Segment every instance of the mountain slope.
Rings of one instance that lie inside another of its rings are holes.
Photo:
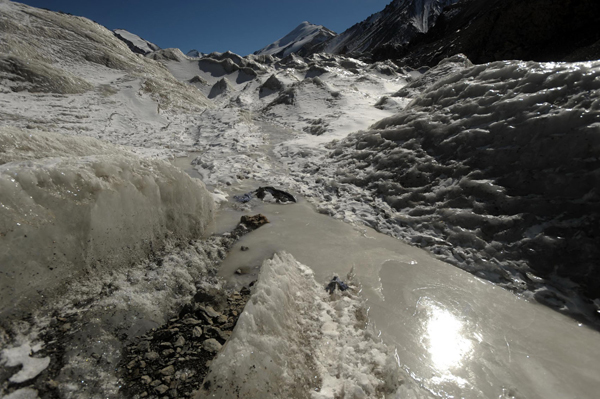
[[[254,55],[274,55],[282,58],[292,53],[296,53],[302,49],[307,49],[316,45],[324,42],[336,36],[336,33],[320,25],[311,24],[310,22],[304,21],[287,35],[260,50],[256,51]]]
[[[154,51],[160,50],[160,47],[132,33],[122,29],[116,29],[112,31],[115,35],[115,36],[127,44],[130,49],[135,53],[137,53],[145,55]]]
[[[392,58],[402,58],[408,54],[405,62],[411,65],[436,65],[441,59],[461,52],[475,63],[485,63],[499,60],[516,59],[540,61],[572,61],[595,60],[600,57],[599,43],[600,35],[596,27],[600,24],[600,3],[594,0],[569,1],[555,0],[536,0],[525,2],[513,0],[469,0],[458,3],[447,9],[440,17],[435,27],[421,37],[416,38],[407,49],[387,49],[387,53],[375,54],[375,59]]]
[[[441,13],[444,7],[455,3],[459,0],[394,0],[382,11],[353,26],[336,37],[328,41],[321,49],[325,52],[339,54],[350,52],[365,52],[370,51],[379,46],[390,43],[399,44],[406,43],[417,34],[427,32]]]

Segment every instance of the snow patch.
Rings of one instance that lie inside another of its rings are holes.
[[[36,390],[29,388],[23,388],[15,391],[3,397],[5,399],[39,399],[38,393]]]
[[[22,383],[36,377],[49,366],[50,361],[50,357],[39,358],[31,357],[33,350],[31,346],[27,344],[24,344],[19,347],[4,349],[1,353],[1,363],[7,367],[13,367],[22,366],[22,369],[17,373],[10,377],[9,380],[14,383]]]

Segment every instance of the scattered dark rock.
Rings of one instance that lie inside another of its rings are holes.
[[[241,246],[241,251],[248,251],[249,249],[249,247],[245,246]]]
[[[285,87],[284,83],[280,80],[273,74],[260,86],[260,94],[264,94],[267,90],[273,92],[279,91]]]
[[[143,383],[149,385],[152,381],[152,380],[149,376],[145,375],[140,378],[140,379]]]
[[[163,384],[158,386],[155,389],[158,393],[163,394],[169,389],[169,387]]]
[[[288,88],[283,90],[279,96],[264,108],[267,110],[275,106],[280,105],[294,105],[296,100],[296,93],[294,88]]]
[[[160,373],[166,376],[170,376],[174,374],[175,373],[175,369],[174,369],[173,365],[171,365],[164,368],[165,369],[160,370]]]
[[[338,276],[335,276],[326,287],[326,291],[330,294],[332,294],[335,290],[337,288],[342,291],[344,291],[348,289],[348,285],[341,280],[340,280]]]
[[[222,345],[215,339],[211,338],[212,339],[205,340],[203,343],[203,348],[208,351],[211,352],[215,353],[219,351],[221,349]]]
[[[213,309],[213,307],[209,305],[208,305],[204,307],[201,307],[201,310],[208,316],[213,319],[220,316],[221,314]]]
[[[297,201],[293,195],[281,190],[268,186],[270,187],[260,187],[255,191],[255,195],[260,199],[263,200],[268,193],[273,196],[277,203],[285,204],[290,203],[296,203]]]
[[[234,199],[239,202],[244,203],[250,202],[254,196],[264,201],[268,194],[269,195],[272,196],[273,200],[279,204],[283,204],[296,203],[297,201],[293,195],[284,191],[269,186],[267,187],[260,187],[255,191],[233,196]],[[316,121],[319,122],[320,120]]]
[[[250,291],[244,288],[239,292],[228,293],[215,287],[207,287],[198,291],[192,300],[186,304],[163,326],[147,331],[145,335],[130,335],[126,333],[113,332],[118,342],[113,343],[114,353],[95,352],[86,330],[91,328],[86,307],[98,298],[90,297],[74,304],[81,312],[63,314],[56,309],[50,316],[50,321],[40,333],[39,338],[46,345],[36,353],[36,357],[50,357],[50,364],[38,377],[21,384],[11,384],[3,394],[8,395],[21,388],[30,388],[36,390],[40,398],[61,398],[60,388],[65,380],[65,368],[73,351],[73,343],[77,341],[80,349],[90,354],[86,360],[102,373],[115,373],[124,382],[121,397],[164,397],[154,389],[162,384],[170,388],[165,394],[174,397],[173,392],[179,397],[189,397],[193,391],[199,387],[206,372],[206,362],[215,356],[202,348],[202,341],[213,338],[223,345],[229,337],[250,295]],[[208,273],[213,276],[217,271],[216,265],[223,259],[239,238],[253,230],[244,224],[240,224],[231,232],[209,238],[218,249],[208,255]],[[18,368],[0,368],[0,383],[6,382],[10,376],[18,372]],[[151,253],[150,260],[160,267],[164,253],[160,250]],[[173,376],[162,375],[160,371],[172,365],[176,371]],[[111,295],[114,290],[109,283],[100,296]],[[214,318],[208,316],[201,308],[212,307]],[[204,326],[211,326],[215,328],[204,334]],[[89,389],[94,390],[94,382],[92,377]],[[22,317],[24,321],[28,321],[29,316]]]
[[[208,83],[205,79],[198,75],[195,76],[188,81],[191,83],[198,83],[203,85],[207,85]]]
[[[178,317],[170,319],[165,325],[150,331],[143,336],[139,337],[124,349],[120,368],[123,385],[121,393],[125,397],[151,397],[166,395],[170,397],[190,397],[194,391],[198,390],[207,372],[211,361],[229,338],[238,318],[250,296],[250,289],[243,288],[238,292],[227,294],[220,292],[199,292],[192,301],[184,306]]]
[[[252,193],[244,193],[246,194],[232,196],[234,199],[239,202],[244,203],[251,201],[252,197]]]
[[[304,127],[303,131],[312,135],[319,136],[327,132],[328,130],[328,124],[320,118],[312,121],[311,120],[309,125]]]
[[[322,75],[329,72],[326,68],[319,65],[311,65],[305,75],[305,78],[310,78]]]
[[[245,225],[246,226],[252,230],[254,230],[260,227],[265,224],[269,223],[269,222],[265,215],[259,214],[253,216],[249,216],[245,215],[241,217],[241,224]]]
[[[202,337],[203,333],[203,331],[201,327],[197,326],[193,328],[192,333],[192,337],[194,338],[198,338]]]

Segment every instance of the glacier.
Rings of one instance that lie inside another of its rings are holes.
[[[415,68],[327,53],[241,56],[230,52],[184,54],[178,49],[157,49],[146,56],[135,54],[109,30],[87,19],[0,1],[0,239],[1,245],[0,394],[7,397],[124,398],[132,383],[141,388],[138,397],[182,396],[183,377],[195,384],[197,397],[401,398],[500,397],[533,398],[594,397],[598,385],[598,284],[595,261],[598,257],[598,62],[543,63],[514,60],[475,65],[463,54],[447,58],[434,67]],[[199,297],[233,292],[249,286],[250,299],[223,347],[215,358],[198,360],[199,375],[178,367],[198,355],[195,337],[182,337],[187,346],[177,346],[164,334]],[[149,338],[169,349],[159,355],[170,366],[156,371],[150,361],[123,363],[131,344],[141,351]],[[299,202],[287,206],[254,199],[242,205],[234,196],[252,192],[261,186],[273,186],[294,194]],[[271,222],[241,237],[236,229],[241,216],[263,214]],[[324,288],[335,274],[350,284],[352,291],[328,295]],[[26,364],[34,365],[39,376],[17,384],[11,381],[28,372]],[[440,2],[421,2],[435,12]],[[423,29],[430,20],[411,21]]]
[[[498,62],[490,64],[470,66],[428,85],[416,80],[391,97],[408,97],[413,89],[418,86],[423,91],[401,112],[376,123],[367,131],[352,136],[335,146],[333,163],[338,179],[364,188],[383,198],[395,212],[394,222],[412,231],[405,238],[479,275],[495,274],[494,280],[506,282],[515,289],[534,289],[541,278],[568,278],[580,284],[588,296],[595,297],[600,292],[595,267],[597,236],[595,219],[598,211],[596,150],[600,117],[597,99],[599,64],[594,62],[576,64]],[[539,293],[541,301],[569,302],[560,292],[549,293]],[[427,230],[421,227],[426,220]]]

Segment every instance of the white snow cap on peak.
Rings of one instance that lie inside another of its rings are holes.
[[[321,25],[316,25],[306,21],[304,21],[293,30],[285,36],[253,54],[259,55],[268,54],[283,57],[296,52],[305,47],[309,47],[327,40],[336,36],[336,33],[328,29]]]

